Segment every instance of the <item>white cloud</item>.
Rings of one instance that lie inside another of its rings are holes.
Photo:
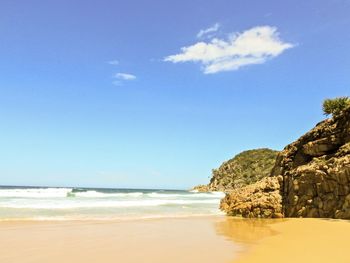
[[[220,27],[220,24],[219,23],[215,23],[214,25],[208,28],[200,30],[197,35],[197,38],[201,38],[206,35],[210,33],[212,33],[218,31]]]
[[[117,60],[112,60],[107,62],[109,63],[107,64],[114,65],[119,65],[119,61]]]
[[[244,66],[254,64],[261,64],[272,58],[276,57],[288,49],[294,47],[294,45],[290,43],[284,42],[279,38],[279,34],[276,27],[266,26],[258,26],[240,33],[233,33],[226,39],[213,38],[208,42],[202,41],[186,47],[181,48],[181,52],[178,54],[168,56],[164,58],[164,61],[169,61],[174,63],[185,62],[198,62],[202,64],[204,73],[209,74],[225,71],[231,71],[236,70]]]
[[[136,76],[132,74],[126,73],[116,73],[114,77],[114,78],[122,80],[135,80],[136,78]]]

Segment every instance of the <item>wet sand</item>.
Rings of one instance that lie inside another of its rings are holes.
[[[166,219],[111,222],[106,221],[96,222],[68,222],[0,222],[0,263],[60,263],[64,262],[85,263],[94,263],[99,262],[108,263],[112,262],[133,263],[174,263],[191,263],[195,262],[210,263],[230,262],[234,259],[237,246],[225,237],[216,233],[215,227],[226,221],[225,217],[208,217],[200,218]]]
[[[250,247],[246,252],[242,254],[238,260],[232,261],[236,263],[254,263],[258,262],[281,263],[279,262],[287,263],[304,262],[311,263],[315,262],[320,263],[350,263],[350,221],[342,220],[333,220],[305,218],[303,219],[287,219],[280,223],[268,225],[272,231],[274,231],[273,235],[267,236]]]
[[[100,262],[107,263],[112,262],[135,263],[165,263],[215,263],[292,262],[334,262],[341,263],[350,262],[350,254],[348,250],[350,242],[350,221],[345,221],[309,219],[254,220],[224,217],[210,217],[125,221],[116,222],[110,221],[92,222],[88,221],[38,222],[29,221],[13,222],[0,222],[0,263],[59,263],[64,262],[85,263]]]

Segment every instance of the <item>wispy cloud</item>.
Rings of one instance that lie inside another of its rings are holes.
[[[282,41],[279,37],[279,33],[276,27],[266,26],[257,26],[240,33],[231,33],[227,39],[212,38],[209,42],[201,41],[189,46],[181,48],[181,52],[177,54],[165,57],[163,60],[175,63],[184,62],[196,62],[201,63],[204,74],[211,74],[224,71],[230,71],[237,70],[244,66],[254,64],[261,64],[272,58],[276,57],[281,54],[286,50],[295,46],[293,44]]]
[[[126,73],[116,73],[114,77],[117,79],[124,80],[135,80],[136,78],[136,76],[132,74]]]
[[[220,27],[220,24],[219,23],[215,23],[214,25],[208,28],[200,30],[197,34],[197,38],[201,38],[204,37],[204,36],[214,32],[218,31]]]
[[[119,61],[117,60],[113,60],[106,62],[111,65],[119,65]]]
[[[123,72],[118,72],[113,75],[113,84],[118,86],[122,86],[125,81],[131,81],[136,79],[136,76],[132,74]],[[119,61],[117,60],[113,60],[106,62],[111,65],[119,65]]]
[[[136,76],[132,74],[127,73],[123,73],[119,72],[120,73],[117,73],[113,76],[114,80],[112,83],[117,86],[122,86],[125,81],[131,81],[136,79]]]

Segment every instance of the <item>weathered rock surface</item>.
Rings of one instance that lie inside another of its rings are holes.
[[[232,215],[241,215],[247,217],[271,217],[276,213],[279,217],[281,212],[286,217],[318,217],[329,218],[350,219],[350,107],[342,113],[319,123],[310,131],[291,144],[287,146],[278,154],[276,163],[271,173],[271,178],[264,179],[256,183],[227,194],[221,203],[221,209]],[[279,183],[280,187],[275,186],[273,189],[266,184],[270,181]],[[279,201],[282,206],[277,206]]]
[[[339,115],[330,119],[323,121],[310,131],[293,143],[289,145],[278,155],[275,167],[272,172],[272,176],[282,176],[281,193],[283,197],[283,211],[286,217],[310,217],[343,218],[350,219],[350,108]]]
[[[282,198],[280,194],[280,184],[279,180],[283,180],[281,176],[279,177],[266,177],[259,181],[253,184],[240,188],[232,190],[231,192],[226,194],[225,198],[221,200],[220,209],[224,211],[229,215],[236,216],[240,216],[252,218],[254,217],[263,218],[278,218],[282,217]]]
[[[209,186],[207,185],[198,185],[196,186],[191,189],[192,191],[205,192],[209,192],[210,190]]]

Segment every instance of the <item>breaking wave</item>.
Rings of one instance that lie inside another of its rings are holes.
[[[221,214],[218,208],[220,201],[224,194],[219,192],[203,193],[186,191],[168,190],[140,190],[126,189],[62,188],[0,187],[0,220],[23,219],[32,218],[30,219],[46,218],[54,220],[64,218],[68,220],[79,218],[93,219],[102,218],[139,218],[171,217],[186,216],[213,215]]]

